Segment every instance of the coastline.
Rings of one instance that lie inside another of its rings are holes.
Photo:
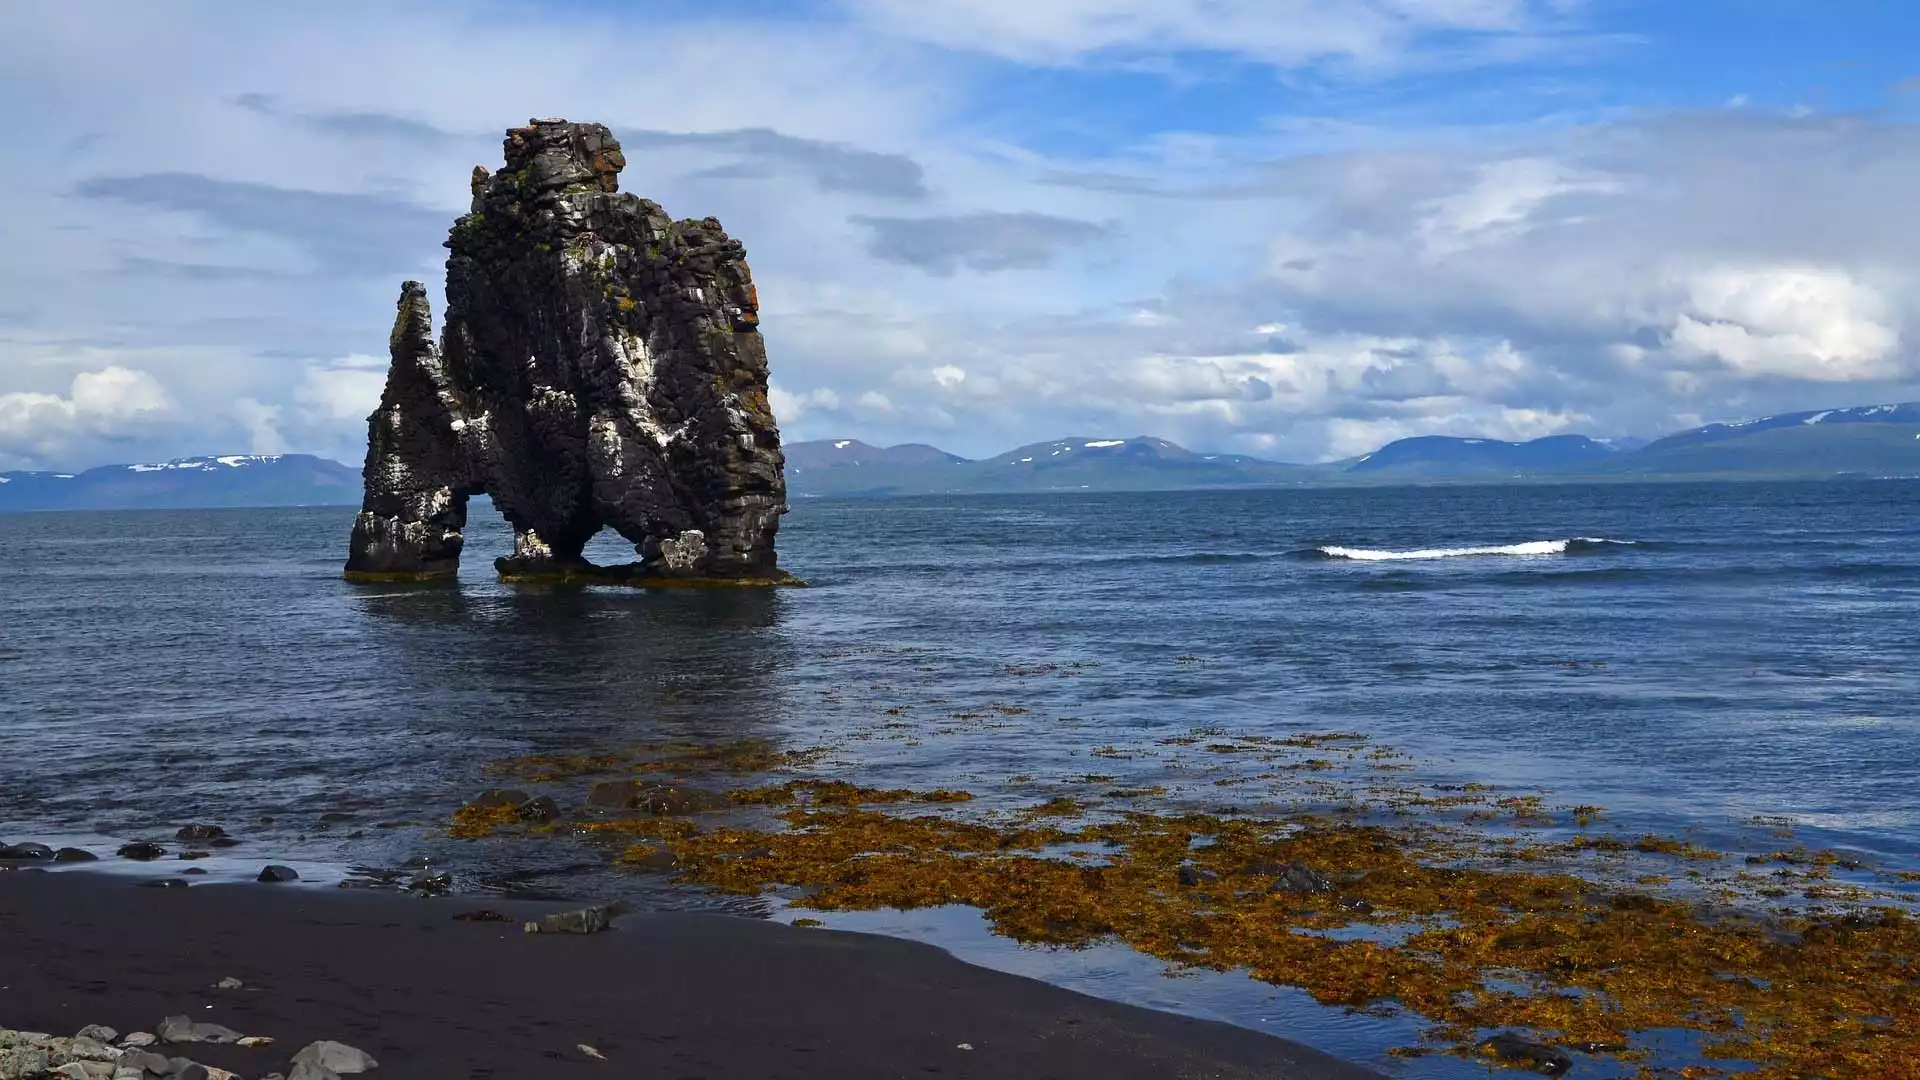
[[[0,1026],[68,1035],[91,1023],[147,1031],[164,1016],[184,1014],[276,1040],[273,1049],[194,1045],[194,1060],[254,1077],[281,1068],[286,1053],[316,1039],[338,1039],[370,1052],[388,1075],[424,1078],[541,1077],[613,1069],[624,1075],[762,1078],[943,1076],[1279,1078],[1286,1080],[1378,1080],[1379,1074],[1280,1038],[1223,1024],[1118,1004],[962,962],[938,948],[898,939],[714,915],[636,912],[595,935],[525,934],[521,921],[575,906],[467,896],[420,899],[381,892],[259,885],[205,885],[183,889],[138,888],[117,874],[0,871]],[[505,914],[507,922],[460,922],[454,915],[484,909]],[[241,980],[243,990],[216,990],[228,978]]]

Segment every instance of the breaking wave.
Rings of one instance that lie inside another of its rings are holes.
[[[1315,548],[1303,554],[1329,560],[1376,561],[1422,560],[1468,556],[1540,556],[1570,554],[1598,551],[1608,547],[1633,545],[1634,541],[1581,537],[1577,538],[1531,541],[1506,545],[1402,550],[1382,550],[1328,545]]]

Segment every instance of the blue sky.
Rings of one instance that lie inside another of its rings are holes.
[[[1159,435],[1199,448],[1308,460],[1357,454],[1402,435],[1637,435],[1768,412],[1920,397],[1920,59],[1920,6],[1884,0],[813,0],[338,3],[310,6],[19,0],[0,8],[0,92],[14,106],[0,165],[0,468],[61,468],[208,452],[310,451],[356,461],[384,370],[384,339],[401,278],[439,279],[440,237],[463,205],[470,166],[498,161],[500,130],[538,114],[607,122],[628,146],[624,184],[682,216],[716,215],[747,245],[762,297],[779,414],[786,437],[928,442],[973,455],[1060,435]]]

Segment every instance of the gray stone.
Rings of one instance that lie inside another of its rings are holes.
[[[50,1065],[48,1052],[44,1049],[30,1046],[15,1046],[0,1050],[0,1080],[21,1080],[42,1075]]]
[[[112,1043],[118,1040],[119,1034],[115,1029],[101,1025],[88,1025],[77,1033],[76,1038],[91,1039],[101,1043]]]
[[[171,1069],[169,1059],[157,1053],[136,1049],[128,1052],[121,1057],[119,1064],[122,1068],[133,1068],[152,1075],[164,1075]]]
[[[768,368],[755,291],[741,245],[714,219],[672,221],[657,204],[617,190],[624,155],[605,126],[552,120],[508,131],[504,170],[474,173],[472,211],[456,222],[447,241],[446,323],[437,345],[424,285],[404,283],[390,340],[391,364],[380,406],[370,418],[364,501],[351,537],[347,576],[360,579],[449,577],[458,570],[469,497],[487,493],[515,529],[514,554],[495,563],[504,580],[690,578],[773,584],[789,579],[777,568],[773,539],[787,502],[779,434],[769,401]],[[584,561],[583,546],[605,526],[635,545],[641,562],[625,568],[594,568]]]
[[[300,1065],[314,1066],[343,1075],[358,1074],[377,1068],[377,1061],[362,1050],[334,1041],[323,1040],[310,1044],[295,1055],[292,1061],[297,1070]]]
[[[167,1044],[207,1043],[221,1044],[236,1042],[242,1037],[241,1033],[218,1024],[191,1021],[187,1016],[171,1016],[164,1019],[156,1030],[160,1043]]]
[[[316,1064],[301,1063],[295,1064],[287,1080],[340,1080],[340,1074]]]
[[[120,1040],[122,1046],[129,1047],[144,1047],[153,1045],[157,1040],[154,1034],[147,1032],[132,1032]]]
[[[119,1048],[108,1045],[108,1041],[82,1033],[70,1041],[65,1051],[66,1056],[81,1060],[99,1062],[113,1062],[119,1060],[125,1052]],[[97,1029],[107,1032],[111,1038],[111,1029]]]
[[[550,914],[524,924],[524,930],[529,933],[556,933],[585,934],[603,932],[611,928],[613,918],[625,911],[624,905],[609,904]]]

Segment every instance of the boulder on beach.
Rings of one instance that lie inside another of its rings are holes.
[[[294,1076],[300,1076],[300,1068],[319,1069],[341,1075],[351,1075],[366,1072],[377,1068],[378,1063],[370,1054],[349,1045],[329,1040],[322,1040],[310,1044],[294,1055],[293,1064],[295,1068]]]

